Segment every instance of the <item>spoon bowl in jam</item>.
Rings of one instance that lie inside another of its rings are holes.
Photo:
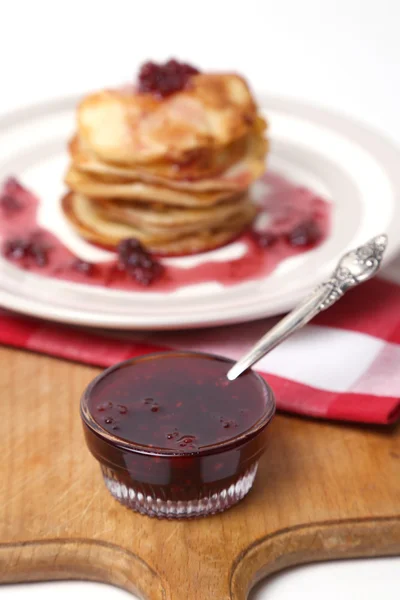
[[[266,428],[275,413],[275,401],[271,389],[259,375],[250,370],[234,381],[229,381],[225,375],[234,362],[223,357],[193,352],[166,352],[138,357],[118,364],[106,370],[90,383],[81,399],[81,412],[86,440],[90,451],[99,462],[106,485],[112,495],[123,504],[143,514],[160,517],[177,518],[200,516],[223,511],[238,502],[248,493],[254,481],[260,456],[266,448],[267,436]]]

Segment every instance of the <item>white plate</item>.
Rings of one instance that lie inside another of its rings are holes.
[[[329,239],[316,249],[285,261],[269,277],[224,288],[215,282],[187,287],[171,293],[133,292],[114,290],[48,279],[22,271],[0,259],[0,305],[26,314],[69,323],[115,328],[138,329],[165,329],[190,328],[251,320],[280,313],[291,308],[314,286],[329,275],[341,253],[382,232],[389,233],[389,245],[386,255],[386,261],[400,249],[400,207],[397,200],[400,189],[400,151],[380,135],[344,117],[288,100],[260,97],[259,101],[271,125],[272,148],[269,167],[310,188],[333,202],[333,228]],[[63,220],[58,201],[63,192],[62,177],[67,164],[66,143],[74,129],[74,109],[78,99],[74,98],[37,106],[5,116],[0,121],[0,180],[12,173],[41,197],[40,223],[58,234],[67,246],[86,260],[104,259],[109,253],[92,247],[77,237]],[[220,260],[231,254],[240,255],[241,247],[238,242],[227,247],[201,256],[174,260],[183,264],[206,259]]]

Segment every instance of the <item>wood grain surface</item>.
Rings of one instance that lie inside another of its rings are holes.
[[[332,424],[278,415],[270,427],[270,446],[261,464],[255,486],[246,499],[222,515],[189,521],[160,521],[138,515],[119,505],[106,490],[97,464],[85,447],[78,409],[81,392],[98,370],[88,367],[0,347],[0,435],[1,445],[0,482],[0,576],[2,582],[12,582],[54,579],[89,579],[113,583],[150,600],[244,600],[253,584],[266,575],[291,565],[334,558],[400,554],[400,430]]]

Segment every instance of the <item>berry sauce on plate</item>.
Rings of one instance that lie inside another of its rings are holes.
[[[286,259],[316,247],[326,239],[329,233],[331,205],[308,189],[294,185],[286,179],[273,173],[267,173],[258,183],[257,202],[260,208],[258,216],[251,229],[235,240],[243,244],[243,254],[238,258],[226,260],[208,260],[204,253],[204,261],[194,266],[186,268],[171,264],[151,255],[135,240],[123,240],[119,246],[116,260],[97,263],[89,263],[77,257],[50,231],[39,226],[37,216],[39,199],[12,177],[6,181],[0,194],[0,235],[3,257],[22,269],[49,277],[75,282],[121,289],[140,290],[147,289],[158,292],[169,292],[187,285],[209,282],[217,282],[225,286],[265,277]]]

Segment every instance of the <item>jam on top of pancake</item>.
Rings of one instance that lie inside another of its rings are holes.
[[[188,64],[180,62],[174,59],[171,59],[163,64],[157,63],[150,61],[143,64],[139,72],[138,81],[138,91],[142,93],[151,93],[157,96],[164,97],[184,89],[192,76],[198,74],[200,70]]]

